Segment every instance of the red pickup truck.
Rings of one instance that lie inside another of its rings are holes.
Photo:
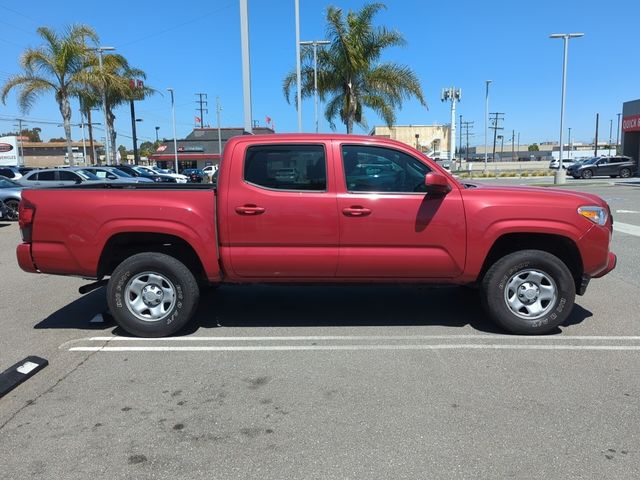
[[[233,137],[226,146],[216,185],[127,185],[81,186],[24,191],[18,215],[23,241],[17,248],[18,263],[24,271],[79,276],[96,281],[84,290],[109,282],[106,291],[111,313],[121,327],[132,334],[148,337],[172,335],[187,323],[195,312],[202,285],[264,283],[422,283],[478,286],[485,309],[495,321],[509,331],[520,334],[541,334],[556,328],[570,314],[576,294],[584,294],[590,278],[603,276],[615,267],[617,257],[609,251],[613,220],[607,203],[595,195],[542,188],[502,187],[460,182],[433,161],[407,145],[387,139],[352,135],[290,135]]]

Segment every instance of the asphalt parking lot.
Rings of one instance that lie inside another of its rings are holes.
[[[31,354],[49,359],[50,365],[0,400],[0,479],[43,478],[160,478],[280,479],[287,478],[348,479],[485,478],[640,478],[640,229],[640,178],[625,182],[569,182],[566,187],[599,194],[609,202],[616,222],[612,248],[618,255],[618,267],[608,276],[593,281],[558,334],[536,338],[505,335],[486,319],[473,292],[453,287],[223,287],[205,294],[193,325],[178,338],[146,340],[124,337],[108,320],[103,289],[81,296],[76,292],[83,280],[20,272],[13,253],[20,236],[16,224],[0,223],[0,371]],[[491,182],[524,183],[516,178]]]

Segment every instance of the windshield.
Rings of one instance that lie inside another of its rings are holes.
[[[20,185],[19,184],[8,179],[3,177],[0,177],[0,188],[9,188],[20,187]]]
[[[111,169],[107,170],[108,172],[120,177],[127,178],[133,178],[133,176],[125,172],[114,168],[115,169]]]

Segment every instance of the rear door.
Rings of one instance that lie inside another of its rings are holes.
[[[321,142],[312,143],[295,142],[288,144],[267,144],[261,145],[238,143],[231,157],[232,163],[226,183],[226,222],[221,227],[221,248],[225,257],[230,259],[230,266],[235,276],[261,278],[330,278],[335,276],[337,266],[338,238],[337,204],[333,177],[329,165],[326,145]]]
[[[457,276],[463,271],[466,251],[466,224],[461,194],[457,184],[451,182],[452,190],[445,196],[435,196],[425,193],[424,177],[431,169],[425,161],[412,155],[408,149],[375,146],[340,144],[336,142],[333,155],[338,158],[336,176],[341,241],[338,265],[338,277],[373,279],[448,278]]]

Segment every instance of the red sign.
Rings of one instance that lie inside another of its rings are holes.
[[[631,116],[623,117],[622,128],[622,132],[629,132],[640,131],[640,115],[633,115]]]

